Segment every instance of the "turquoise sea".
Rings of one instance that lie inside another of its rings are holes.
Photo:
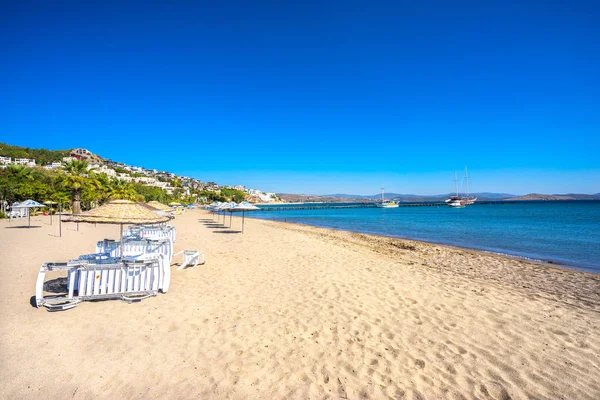
[[[365,208],[332,209],[324,208],[300,210],[301,206],[286,205],[286,210],[278,210],[273,206],[263,206],[276,210],[248,213],[249,217],[284,221],[357,232],[412,239],[476,249],[556,263],[573,268],[600,273],[600,201],[545,201],[541,202],[510,202],[472,205],[464,208],[456,209],[444,205],[421,207],[401,207],[393,209]]]

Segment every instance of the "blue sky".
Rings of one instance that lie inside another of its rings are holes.
[[[0,17],[1,86],[0,99],[0,141],[32,147],[61,148],[84,147],[105,157],[135,165],[167,170],[225,184],[242,184],[275,192],[375,194],[383,182],[392,192],[431,194],[451,191],[453,171],[469,166],[474,190],[516,193],[539,192],[600,192],[600,2],[560,1],[521,2],[501,1],[280,2],[205,2],[19,2],[3,2]]]

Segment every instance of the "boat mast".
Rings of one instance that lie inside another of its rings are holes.
[[[382,203],[384,203],[384,187],[382,183]]]
[[[465,171],[466,189],[466,196],[468,199],[469,195],[469,184],[468,169],[466,165],[465,167]]]
[[[455,177],[454,178],[456,190],[456,197],[458,197],[458,183],[457,174],[455,170],[454,173]]]

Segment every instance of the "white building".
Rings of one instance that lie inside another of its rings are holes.
[[[150,177],[136,177],[135,176],[134,181],[139,183],[143,183],[147,185],[152,185],[158,181],[154,178]]]
[[[0,156],[0,164],[3,165],[10,165],[11,163],[12,162],[10,157],[8,157]]]
[[[73,161],[73,160],[77,160],[77,158],[69,156],[65,157],[63,157],[62,160],[63,163],[67,163]]]
[[[59,162],[54,162],[45,166],[43,167],[47,170],[50,170],[58,168],[61,168],[62,164]]]
[[[85,159],[88,158],[93,155],[89,150],[81,148],[75,148],[77,149],[72,149],[70,154],[74,156],[76,157],[74,158],[81,158]]]
[[[117,175],[115,170],[102,165],[97,171],[97,173],[103,173],[112,178],[116,178]]]
[[[36,164],[34,159],[20,158],[14,160],[14,164],[17,165],[25,165],[29,166],[34,167]]]
[[[121,173],[119,174],[118,175],[118,179],[124,181],[128,182],[132,182],[133,180],[134,179],[130,176],[126,174]]]

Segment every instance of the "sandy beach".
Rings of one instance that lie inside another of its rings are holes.
[[[435,245],[247,218],[245,235],[237,233],[242,221],[234,217],[231,230],[214,223],[209,213],[196,209],[174,219],[178,237],[174,250],[197,249],[206,252],[207,263],[193,270],[173,271],[169,292],[133,305],[118,301],[84,303],[69,311],[53,313],[31,306],[37,272],[43,261],[62,261],[93,251],[96,240],[118,237],[119,226],[63,224],[63,238],[58,238],[57,224],[50,226],[48,217],[32,217],[32,229],[15,228],[28,222],[0,220],[0,290],[2,294],[0,334],[0,397],[5,399],[64,398],[329,399],[599,399],[600,391],[600,276],[486,253]]]

